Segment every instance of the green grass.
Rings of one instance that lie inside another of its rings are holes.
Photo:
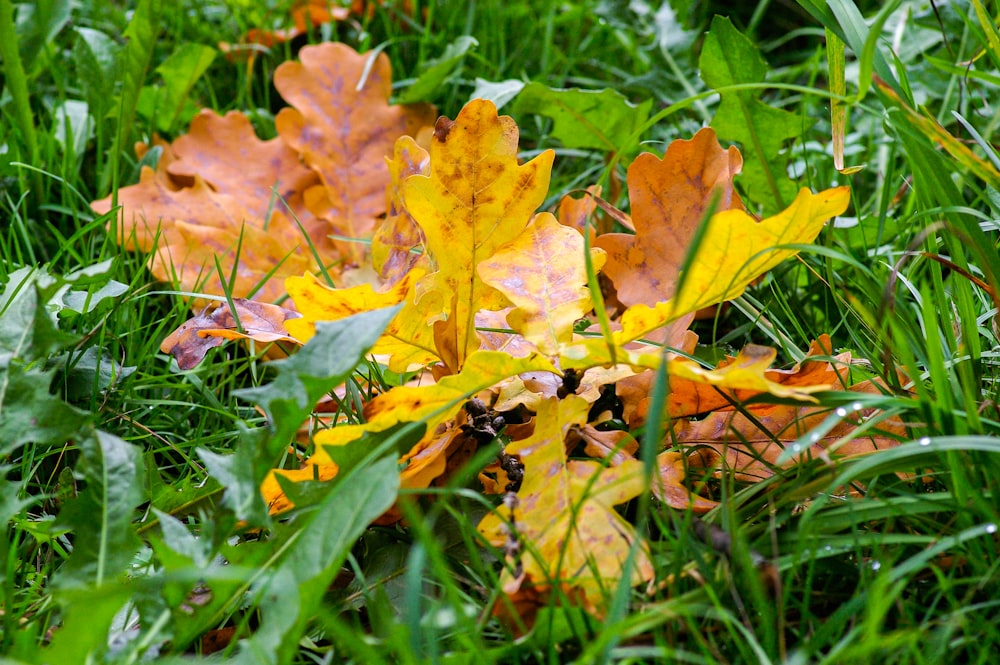
[[[722,477],[706,483],[723,506],[703,517],[732,539],[725,556],[698,537],[692,515],[648,500],[622,507],[648,537],[657,573],[655,588],[609,588],[612,611],[604,621],[565,607],[544,608],[533,631],[516,639],[494,619],[502,554],[480,542],[475,526],[496,501],[475,491],[474,473],[434,492],[403,492],[407,526],[364,528],[395,488],[381,486],[397,446],[406,447],[413,431],[373,440],[370,455],[342,460],[345,472],[336,484],[302,489],[304,509],[286,523],[247,530],[268,520],[252,499],[264,471],[285,460],[287,440],[312,403],[293,398],[323,394],[353,368],[332,367],[312,384],[294,384],[302,370],[293,359],[275,371],[255,348],[225,345],[194,370],[180,372],[159,349],[160,341],[190,314],[170,286],[151,282],[144,257],[121,251],[87,203],[138,180],[133,141],[151,139],[159,120],[142,101],[165,81],[157,68],[184,45],[234,42],[248,29],[281,19],[288,2],[179,2],[0,3],[0,53],[5,94],[0,106],[0,350],[1,514],[0,652],[16,663],[180,661],[201,651],[201,636],[234,627],[237,636],[222,654],[239,662],[380,662],[989,663],[1000,646],[997,525],[1000,521],[1000,344],[994,295],[1000,291],[999,187],[934,143],[886,91],[870,84],[873,70],[911,108],[922,107],[985,162],[997,162],[997,36],[970,5],[901,1],[888,15],[878,40],[866,33],[881,3],[855,3],[802,1],[793,11],[765,0],[731,17],[769,62],[767,79],[748,88],[766,103],[814,120],[787,149],[795,182],[816,190],[843,183],[852,188],[851,226],[827,228],[813,246],[781,266],[717,319],[698,324],[701,357],[717,357],[751,342],[778,346],[788,365],[821,332],[865,362],[852,369],[858,379],[881,376],[896,392],[867,399],[909,424],[911,443],[830,466],[812,459],[753,486]],[[218,56],[181,99],[168,100],[182,115],[167,128],[174,139],[198,107],[246,110],[262,137],[271,138],[280,102],[269,75],[304,42],[338,38],[359,49],[381,48],[392,60],[397,97],[455,40],[466,34],[478,40],[457,71],[429,95],[442,114],[454,117],[482,79],[619,91],[635,103],[653,99],[650,126],[630,142],[658,153],[711,120],[719,101],[699,77],[698,54],[714,12],[714,3],[675,3],[681,24],[649,2],[419,2],[415,19],[388,7],[275,48],[249,67]],[[550,199],[601,180],[607,191],[640,146],[620,144],[621,163],[599,150],[564,148],[545,115],[517,115],[525,157],[550,146],[558,151]],[[833,169],[824,29],[839,35],[848,48],[846,164],[866,167],[849,177]],[[65,307],[67,289],[91,294],[78,311]],[[855,395],[821,394],[825,407],[849,406]],[[761,553],[776,571],[777,586],[752,553]],[[241,394],[266,407],[268,421]]]

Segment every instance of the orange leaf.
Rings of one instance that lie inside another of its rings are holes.
[[[210,314],[207,309],[183,324],[169,335],[161,344],[160,351],[174,355],[181,370],[190,369],[200,363],[209,349],[219,346],[227,339],[251,339],[264,343],[279,341],[297,342],[285,332],[285,321],[299,317],[298,313],[278,306],[241,299],[233,299],[236,317],[227,304],[217,305]],[[237,326],[236,315],[240,319]]]
[[[719,503],[702,497],[689,491],[683,482],[686,475],[684,454],[676,452],[666,451],[657,455],[657,461],[659,473],[653,484],[652,490],[655,496],[670,507],[680,510],[690,509],[697,514],[703,514],[717,507]]]
[[[452,371],[457,371],[471,353],[479,347],[473,319],[480,309],[496,310],[507,306],[506,298],[477,275],[476,266],[519,235],[525,228],[547,193],[553,153],[547,150],[526,164],[517,165],[518,128],[509,116],[498,116],[495,106],[490,101],[474,100],[464,107],[454,122],[442,117],[438,122],[430,149],[431,169],[429,176],[412,175],[403,183],[402,194],[406,209],[423,230],[428,251],[438,270],[426,276],[417,284],[416,301],[426,323],[440,322],[435,331],[436,346],[441,357]]]
[[[216,191],[236,198],[251,218],[265,220],[273,210],[293,214],[301,224],[313,231],[310,236],[315,243],[325,240],[324,234],[315,229],[316,223],[302,201],[302,191],[318,183],[317,174],[300,163],[298,154],[280,138],[264,141],[258,139],[248,117],[234,110],[221,117],[211,110],[203,110],[191,123],[188,133],[177,138],[170,147],[177,158],[167,166],[167,172],[175,177],[204,178]]]
[[[478,273],[483,282],[504,294],[517,307],[506,317],[511,327],[537,346],[545,354],[556,354],[560,344],[571,340],[574,323],[592,308],[584,260],[584,238],[579,232],[561,225],[551,213],[540,213],[516,239],[500,248],[491,256],[478,264]],[[599,250],[591,250],[595,270],[604,264],[604,253]]]
[[[758,404],[746,407],[744,411],[729,409],[714,411],[702,420],[675,422],[672,441],[681,446],[699,446],[699,452],[688,458],[688,464],[716,468],[723,465],[739,479],[754,482],[772,476],[778,466],[777,461],[788,445],[817,427],[831,414],[831,410],[813,406],[798,407],[785,405]],[[797,456],[791,458],[782,466],[789,467],[808,457],[829,459],[833,456],[844,457],[868,453],[896,446],[900,441],[908,438],[906,425],[895,416],[880,420],[874,428],[856,435],[858,428],[880,414],[877,409],[863,408],[848,414],[826,434],[809,442]],[[881,394],[880,382],[866,381],[849,388],[852,392]]]
[[[382,52],[376,56],[360,54],[342,43],[326,43],[301,48],[298,62],[285,62],[275,70],[274,85],[293,108],[285,108],[274,118],[278,133],[320,177],[322,183],[305,191],[306,205],[315,215],[328,223],[331,233],[351,239],[369,239],[378,217],[386,212],[384,191],[391,179],[383,158],[392,153],[394,143],[399,136],[413,133],[432,119],[433,109],[425,105],[390,106],[391,74],[388,57]],[[337,243],[342,254],[359,264],[364,254],[362,244],[343,241]]]
[[[609,253],[604,271],[614,282],[619,300],[627,305],[642,303],[650,305],[672,298],[680,269],[695,234],[715,193],[719,196],[717,211],[744,208],[731,180],[742,169],[742,158],[736,148],[722,149],[712,128],[703,128],[690,140],[676,140],[671,143],[662,160],[649,153],[642,153],[629,167],[627,177],[635,234],[603,234],[594,243]]]
[[[635,497],[643,490],[642,464],[633,459],[615,467],[604,467],[598,462],[567,460],[565,440],[569,428],[586,422],[589,405],[581,398],[570,396],[563,400],[549,399],[540,405],[533,434],[527,439],[507,445],[507,454],[519,456],[525,467],[523,484],[518,492],[518,506],[513,510],[514,524],[509,523],[506,507],[485,516],[478,529],[493,545],[502,546],[513,528],[525,551],[520,559],[524,575],[516,579],[507,567],[500,576],[505,593],[514,596],[533,586],[566,585],[580,590],[585,609],[599,616],[603,615],[610,592],[625,573],[623,566],[633,546],[635,535],[631,525],[614,510],[613,506]],[[628,576],[633,585],[652,579],[654,572],[646,547],[640,544]]]

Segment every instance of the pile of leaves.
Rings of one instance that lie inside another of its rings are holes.
[[[804,360],[789,370],[772,369],[777,350],[752,345],[712,369],[693,359],[698,337],[688,329],[696,312],[738,297],[761,276],[814,240],[829,220],[847,210],[849,195],[845,186],[816,193],[774,188],[763,220],[748,212],[733,183],[744,163],[736,147],[723,148],[711,127],[671,144],[663,157],[642,153],[627,167],[629,214],[615,208],[592,188],[581,198],[564,197],[555,213],[539,210],[548,196],[554,154],[550,149],[521,164],[516,123],[487,100],[471,100],[452,121],[425,105],[390,105],[390,68],[385,56],[359,55],[343,44],[303,47],[299,61],[279,66],[274,84],[291,106],[277,114],[277,138],[261,141],[244,114],[203,112],[171,145],[159,141],[157,167],[144,167],[140,183],[92,205],[101,214],[122,206],[111,227],[125,248],[150,252],[153,276],[174,283],[200,313],[163,342],[182,368],[192,368],[226,338],[307,345],[323,324],[381,309],[384,328],[370,353],[381,366],[409,380],[375,395],[358,410],[325,420],[296,450],[301,468],[275,469],[262,484],[263,497],[274,514],[294,509],[300,481],[327,480],[338,475],[337,452],[414,422],[425,425],[423,436],[399,458],[401,486],[415,492],[477,474],[482,490],[505,498],[478,526],[484,539],[504,551],[503,590],[510,602],[496,611],[523,629],[554,593],[602,616],[609,593],[624,578],[633,586],[654,581],[648,548],[615,506],[651,492],[669,506],[704,513],[717,505],[706,484],[687,479],[726,471],[752,483],[804,458],[854,455],[893,445],[907,434],[902,423],[865,407],[864,394],[883,390],[874,380],[852,384],[850,354],[835,355],[828,337],[816,339]],[[819,409],[810,394],[831,388],[858,392],[858,403],[835,412]],[[493,451],[491,464],[471,471],[466,464],[485,447]],[[594,233],[595,216],[616,221],[622,232]],[[398,505],[376,521],[390,523],[401,518]],[[628,432],[646,429],[641,443]]]

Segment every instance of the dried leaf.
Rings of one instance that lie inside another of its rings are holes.
[[[676,140],[671,143],[662,160],[649,153],[642,153],[629,167],[627,178],[635,235],[617,233],[600,235],[594,244],[609,253],[604,271],[614,282],[619,300],[627,305],[642,303],[650,306],[673,297],[681,266],[713,196],[719,196],[716,211],[744,208],[733,188],[733,177],[741,171],[742,159],[737,148],[722,149],[712,129],[704,127],[690,140]]]
[[[478,264],[478,273],[483,282],[504,294],[517,307],[506,317],[512,328],[547,354],[556,354],[561,343],[569,342],[572,336],[574,323],[593,307],[587,285],[587,275],[584,260],[584,239],[580,233],[562,225],[549,213],[540,213],[516,239],[500,248],[490,257]],[[604,253],[599,250],[592,250],[591,257],[596,271],[604,262]]]
[[[426,255],[422,251],[424,240],[422,231],[403,206],[400,191],[404,180],[411,175],[426,175],[429,170],[429,154],[412,137],[402,136],[396,142],[392,158],[385,158],[390,174],[390,182],[386,189],[388,211],[385,219],[376,227],[372,240],[372,263],[381,276],[390,284],[397,282]]]
[[[261,220],[269,219],[274,210],[293,217],[311,232],[310,236],[314,243],[326,239],[302,201],[302,191],[318,183],[318,175],[302,164],[297,153],[280,138],[264,141],[258,139],[248,117],[234,110],[221,117],[211,110],[203,110],[191,123],[188,133],[177,138],[170,147],[176,158],[166,166],[166,170],[176,180],[201,177],[217,192],[231,196],[239,201],[249,217]]]
[[[538,409],[533,436],[508,445],[507,452],[520,458],[525,467],[523,484],[518,492],[518,505],[514,510],[514,523],[510,524],[504,507],[488,515],[480,523],[479,530],[493,545],[502,546],[513,529],[524,550],[520,558],[523,575],[515,578],[507,567],[501,575],[502,587],[516,605],[525,595],[537,593],[539,587],[563,586],[578,590],[584,608],[598,616],[603,616],[609,594],[625,572],[623,568],[636,539],[632,527],[612,507],[637,496],[643,489],[642,465],[634,460],[612,467],[604,467],[598,462],[567,460],[565,441],[568,428],[585,423],[589,406],[585,400],[572,396],[562,400],[548,399]],[[647,549],[640,544],[628,576],[633,585],[652,579],[654,573]]]
[[[376,56],[357,53],[343,43],[326,43],[301,49],[298,62],[285,62],[275,70],[274,85],[292,108],[283,108],[275,118],[276,128],[283,139],[300,154],[304,163],[319,174],[322,183],[304,191],[306,206],[318,217],[327,222],[333,234],[352,239],[369,239],[378,217],[386,212],[384,192],[391,178],[383,158],[391,153],[397,137],[410,134],[431,121],[433,109],[425,105],[409,106],[390,106],[391,72],[388,58],[384,53]],[[342,255],[353,263],[360,263],[364,255],[364,245],[343,241],[336,244]]]
[[[415,303],[419,307],[414,314],[435,325],[435,346],[446,366],[456,372],[479,344],[474,327],[474,318],[479,309],[496,310],[509,305],[500,292],[484,283],[476,272],[476,266],[519,235],[526,227],[547,193],[553,153],[548,150],[522,166],[517,163],[518,128],[509,116],[498,116],[495,105],[485,100],[473,100],[464,107],[454,122],[443,117],[438,121],[430,150],[431,170],[429,176],[415,175],[406,179],[402,190],[404,206],[423,230],[429,254],[438,269],[418,282]]]
[[[609,348],[603,339],[587,339],[568,345],[561,351],[560,364],[561,368],[581,368],[617,362],[648,366],[647,361],[632,358],[624,345],[645,337],[662,326],[704,307],[731,299],[741,294],[754,279],[799,252],[795,245],[811,242],[821,231],[826,221],[845,210],[849,202],[849,190],[844,186],[814,194],[803,188],[790,208],[759,223],[742,210],[730,210],[715,214],[709,221],[697,253],[684,280],[684,288],[674,298],[651,307],[644,304],[633,305],[623,313],[621,320],[622,329],[612,333],[613,347]]]
[[[210,306],[175,330],[162,342],[160,350],[175,357],[180,368],[184,370],[190,369],[200,363],[209,349],[219,346],[229,339],[251,339],[265,344],[280,341],[299,343],[285,331],[285,321],[299,317],[298,313],[279,306],[242,299],[233,299],[234,312],[226,303]]]
[[[671,440],[679,446],[699,446],[698,454],[688,458],[689,465],[716,469],[724,468],[743,481],[754,482],[772,476],[786,447],[816,428],[831,414],[831,410],[812,406],[799,407],[786,405],[756,404],[741,410],[723,409],[712,412],[706,418],[696,421],[681,420],[675,423]],[[855,456],[893,447],[908,437],[906,425],[896,417],[884,418],[876,408],[861,408],[849,414],[824,435],[813,440],[783,466],[787,468],[805,459]],[[884,389],[880,382],[866,381],[849,388],[852,392],[881,394]],[[867,422],[870,428],[874,417],[878,425],[857,436],[855,431]]]

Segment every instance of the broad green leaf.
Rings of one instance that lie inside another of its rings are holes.
[[[539,82],[532,82],[525,86],[515,100],[514,113],[520,115],[530,113],[539,114],[553,119],[552,135],[558,138],[566,148],[591,148],[614,152],[630,148],[625,142],[646,123],[652,104],[651,98],[637,105],[630,103],[625,96],[612,88],[599,91],[551,88]]]
[[[762,203],[768,213],[784,208],[795,197],[796,185],[787,177],[785,165],[788,159],[779,154],[787,140],[800,136],[814,121],[793,113],[766,105],[761,99],[759,90],[740,90],[721,93],[722,99],[711,124],[721,138],[741,143],[744,157],[743,188],[753,200]],[[711,87],[716,89],[739,84],[763,83],[766,79],[767,65],[753,42],[737,31],[728,18],[716,16],[713,20],[699,60],[702,79]]]
[[[413,83],[409,85],[397,101],[399,105],[429,100],[436,94],[438,90],[457,69],[470,49],[478,46],[478,41],[471,36],[461,36],[447,46],[441,56],[425,63],[426,68]]]
[[[74,341],[73,337],[58,330],[52,317],[46,309],[43,297],[38,288],[39,279],[44,279],[44,273],[38,269],[24,267],[12,272],[0,296],[0,368],[8,365],[13,358],[27,362],[42,359],[53,352],[66,347]],[[0,410],[3,403],[3,390],[0,386]]]
[[[60,591],[56,596],[63,607],[62,623],[54,633],[51,643],[46,647],[38,650],[33,661],[37,665],[51,665],[57,663],[86,663],[107,662],[100,655],[107,653],[110,630],[117,614],[133,596],[136,588],[122,577],[99,586],[90,586]]]
[[[216,50],[208,46],[188,42],[183,44],[170,56],[156,68],[164,83],[161,101],[167,112],[157,116],[156,120],[159,131],[169,131],[179,119],[185,103],[194,85],[211,64],[216,56]]]
[[[29,3],[18,3],[17,26],[19,47],[22,59],[33,70],[29,73],[33,75],[48,61],[44,54],[47,46],[70,21],[74,3],[70,0],[35,0]]]
[[[93,416],[70,405],[50,393],[56,370],[45,371],[33,368],[27,369],[20,363],[13,363],[9,367],[0,369],[0,454],[5,455],[27,443],[50,444],[60,445],[84,432]]]
[[[522,90],[526,86],[525,82],[517,79],[508,79],[501,81],[490,81],[480,78],[476,78],[475,83],[475,88],[470,96],[470,99],[484,99],[493,102],[498,110],[515,98]]]
[[[278,530],[275,537],[281,545],[276,551],[281,560],[266,563],[268,568],[277,564],[276,571],[257,592],[262,613],[261,625],[250,639],[242,642],[236,662],[257,663],[259,654],[270,653],[276,663],[291,663],[296,655],[303,633],[314,616],[319,604],[350,550],[369,524],[391,507],[395,502],[399,485],[399,476],[394,456],[386,456],[373,463],[356,469],[332,487],[328,495],[313,509],[295,518],[289,525]]]
[[[88,586],[100,586],[124,574],[139,543],[132,525],[135,507],[145,500],[145,467],[138,448],[109,433],[97,431],[93,435],[82,439],[79,444],[83,455],[78,470],[85,485],[84,490],[60,512],[58,522],[74,530],[75,535],[72,555],[59,571],[57,586],[61,588]]]

